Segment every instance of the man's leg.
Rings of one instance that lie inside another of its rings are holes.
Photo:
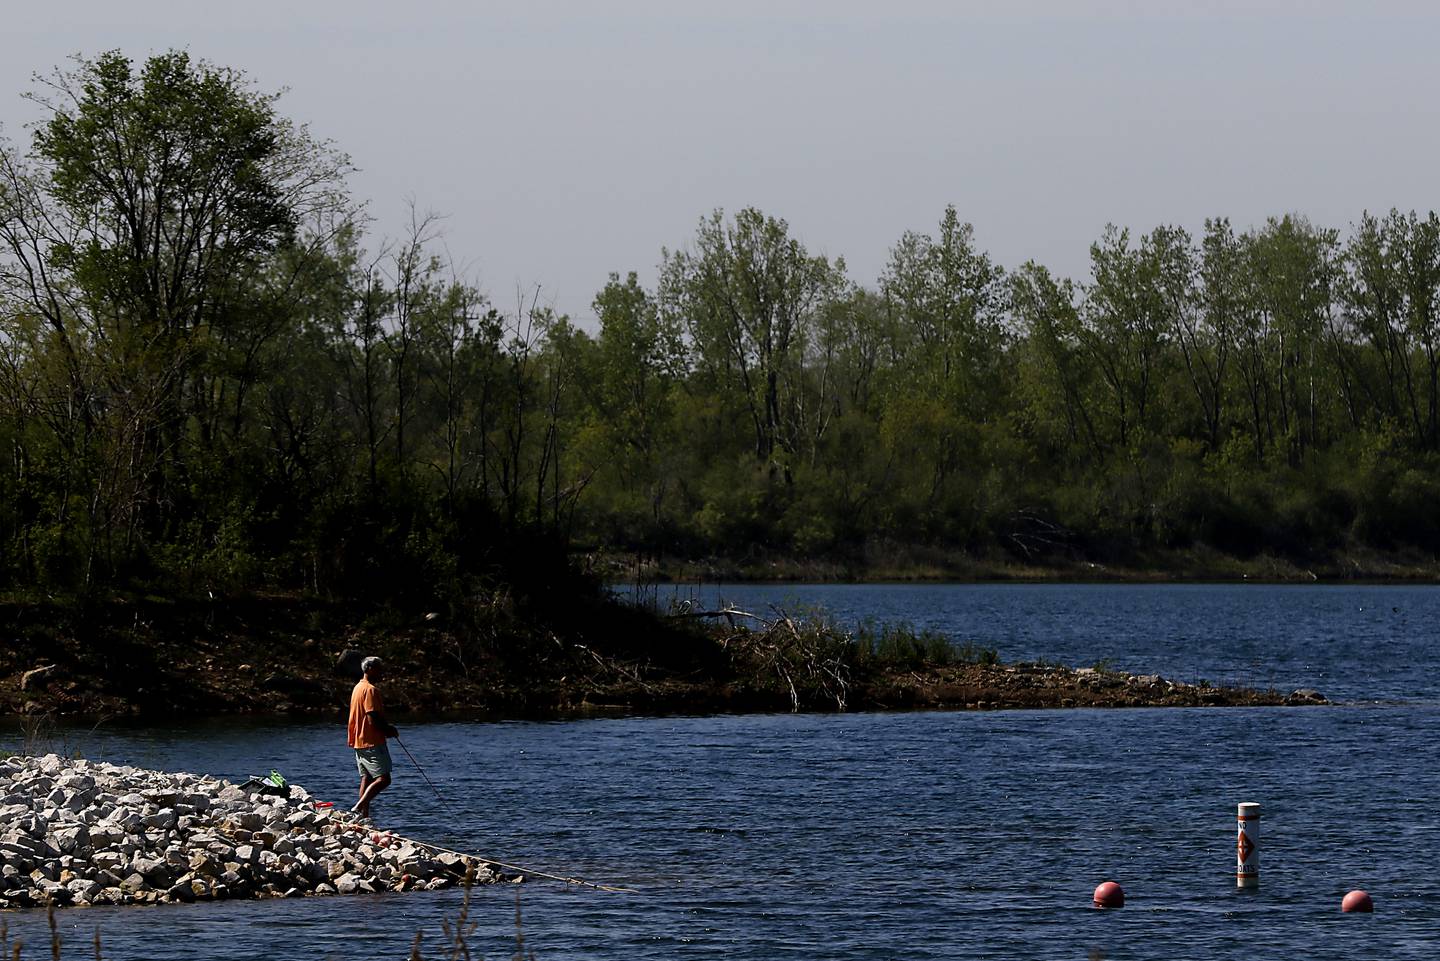
[[[359,811],[367,790],[373,780],[368,773],[362,771],[361,774],[357,804],[350,810],[354,811]]]
[[[371,801],[392,782],[389,774],[384,774],[377,778],[372,779],[362,793],[359,801],[355,809],[362,817],[369,817],[369,810]]]

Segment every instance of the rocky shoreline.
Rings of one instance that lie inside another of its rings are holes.
[[[916,671],[886,679],[885,685],[866,693],[870,703],[887,708],[924,708],[957,710],[1161,707],[1322,706],[1331,703],[1321,692],[1306,687],[1286,692],[1235,685],[1213,685],[1206,681],[1192,683],[1150,674],[1138,674],[1093,667],[1071,668],[1062,665],[1033,664],[969,665]]]
[[[492,864],[374,831],[318,804],[299,786],[280,787],[255,780],[242,784],[186,773],[170,773],[50,756],[0,758],[0,909],[52,906],[186,902],[211,899],[285,897],[422,889],[433,890],[465,882],[486,884],[521,878],[501,875]]]

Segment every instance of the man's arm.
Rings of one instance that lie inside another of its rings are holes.
[[[398,730],[385,719],[382,711],[378,708],[366,711],[366,714],[381,732],[387,737],[398,737]]]

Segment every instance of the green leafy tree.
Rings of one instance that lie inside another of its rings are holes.
[[[617,535],[628,544],[655,544],[663,535],[680,480],[671,468],[680,440],[672,432],[675,395],[687,371],[688,359],[682,331],[674,318],[660,313],[655,298],[642,287],[633,271],[622,280],[614,273],[595,298],[593,307],[601,327],[596,346],[596,363],[590,387],[596,418],[590,430],[590,443],[597,449],[591,459],[608,463],[609,479],[621,492],[611,500],[613,510],[623,517]]]
[[[441,482],[448,512],[454,513],[462,494],[485,485],[486,421],[492,411],[500,352],[501,319],[481,291],[452,274],[425,305],[418,318],[420,346],[422,354],[419,407],[428,414],[430,444],[428,464]]]
[[[1083,340],[1107,386],[1112,437],[1121,448],[1129,448],[1138,433],[1148,433],[1156,427],[1155,408],[1163,377],[1167,342],[1176,325],[1173,319],[1177,301],[1186,295],[1171,291],[1173,285],[1186,283],[1188,238],[1180,231],[1161,227],[1131,247],[1129,231],[1110,226],[1091,248],[1092,282],[1087,292]]]
[[[1243,315],[1247,323],[1237,330],[1241,341],[1240,370],[1249,407],[1257,457],[1263,459],[1267,450],[1280,452],[1294,465],[1317,440],[1325,401],[1320,382],[1325,336],[1335,304],[1339,275],[1336,231],[1316,228],[1300,217],[1271,218],[1263,228],[1245,236],[1245,266],[1250,310]]]
[[[1349,322],[1371,348],[1383,378],[1373,391],[1391,420],[1404,424],[1418,442],[1433,449],[1440,443],[1440,425],[1437,421],[1437,379],[1440,375],[1440,247],[1440,221],[1433,212],[1423,220],[1412,212],[1405,216],[1393,210],[1384,219],[1365,214],[1345,250],[1347,277],[1343,295]]]
[[[663,253],[659,296],[666,316],[684,324],[695,346],[698,359],[715,382],[734,392],[754,431],[754,458],[777,467],[796,450],[796,435],[784,415],[799,387],[794,378],[795,363],[803,356],[815,317],[842,290],[844,265],[807,252],[790,234],[787,223],[746,207],[728,224],[720,210],[700,223],[692,249]]]
[[[1032,372],[1029,383],[1042,418],[1063,423],[1063,433],[1053,442],[1059,451],[1075,456],[1086,450],[1099,463],[1103,463],[1107,453],[1091,414],[1094,373],[1085,349],[1077,292],[1073,283],[1067,279],[1056,280],[1045,267],[1030,261],[1011,276],[1011,300],[1015,317],[1027,341],[1020,356],[1029,359]]]
[[[277,251],[293,243],[300,223],[346,208],[341,182],[347,161],[274,112],[275,96],[257,93],[239,72],[195,61],[181,51],[158,55],[139,66],[114,51],[50,75],[32,98],[49,111],[49,119],[35,129],[28,154],[0,150],[0,289],[10,318],[31,317],[47,330],[37,349],[57,356],[64,376],[41,387],[49,400],[72,411],[64,422],[52,421],[74,482],[94,490],[88,511],[85,578],[99,559],[113,565],[151,541],[176,531],[198,491],[192,475],[216,438],[204,434],[223,423],[216,410],[250,387],[260,371],[243,361],[279,332],[268,311],[287,279],[267,269]]]
[[[1206,220],[1199,265],[1199,287],[1193,307],[1183,305],[1174,312],[1178,323],[1176,336],[1187,378],[1202,413],[1205,444],[1212,453],[1219,448],[1227,403],[1226,387],[1234,342],[1234,331],[1247,307],[1244,289],[1242,247],[1227,219]]]
[[[993,390],[1004,342],[1005,283],[1003,270],[975,245],[972,225],[960,222],[955,208],[948,205],[940,221],[939,238],[908,231],[893,250],[879,286],[912,343],[911,363],[960,404],[976,412],[985,411]]]

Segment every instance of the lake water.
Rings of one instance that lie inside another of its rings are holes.
[[[1417,632],[1436,603],[1425,590],[1408,588],[1278,589],[1281,600],[1244,597],[1265,614],[1263,636],[1293,682],[1322,688],[1348,670],[1347,707],[1290,709],[1099,710],[631,718],[574,721],[403,725],[405,741],[454,808],[445,810],[398,750],[397,783],[376,808],[383,827],[536,869],[631,887],[634,894],[613,894],[533,880],[519,887],[527,947],[540,958],[931,959],[978,958],[1432,958],[1440,949],[1440,884],[1431,868],[1440,845],[1434,800],[1440,793],[1440,709],[1420,666],[1327,653],[1328,640],[1301,631],[1356,599],[1409,611],[1407,622],[1352,619],[1408,659],[1425,652]],[[72,957],[86,957],[97,926],[110,958],[404,958],[418,931],[436,958],[441,920],[455,917],[461,896],[455,892],[61,911],[58,917]],[[65,732],[69,745],[94,758],[239,778],[275,767],[320,796],[342,801],[353,793],[352,768],[339,725],[226,722]],[[1142,655],[1128,646],[1067,656],[1088,618],[1104,626],[1096,641],[1158,635],[1155,603],[1140,604],[1127,590],[1190,597],[1187,589],[1070,587],[1095,603],[1026,600],[1070,639],[1050,650],[1039,626],[998,645],[1004,654],[1084,661]],[[474,952],[493,961],[513,954],[516,887],[478,889],[472,907]],[[1250,893],[1234,888],[1234,809],[1239,800],[1262,803],[1261,888]],[[25,913],[6,917],[37,959],[49,950],[43,915]],[[1122,882],[1130,903],[1121,911],[1095,911],[1090,892],[1105,878]],[[1013,587],[949,588],[1001,612],[1014,606]],[[1374,916],[1340,915],[1339,898],[1352,887],[1365,887],[1377,900]],[[1210,639],[1221,631],[1183,599],[1174,619]],[[1384,704],[1369,703],[1362,676],[1382,683]],[[1179,647],[1157,642],[1157,669]],[[1122,611],[1138,606],[1146,613],[1127,623]]]

